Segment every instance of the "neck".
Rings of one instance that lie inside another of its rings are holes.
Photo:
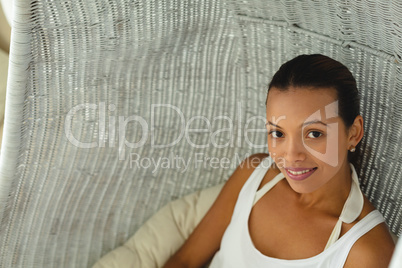
[[[296,202],[302,207],[308,209],[315,209],[329,212],[332,214],[339,216],[347,199],[351,189],[352,179],[352,172],[349,164],[346,160],[334,177],[321,187],[315,191],[310,193],[296,193]]]

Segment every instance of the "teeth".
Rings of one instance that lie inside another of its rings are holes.
[[[290,173],[294,175],[300,175],[308,172],[311,170],[306,170],[294,172],[295,171],[288,170],[289,172]]]

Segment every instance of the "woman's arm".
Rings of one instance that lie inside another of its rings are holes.
[[[268,156],[267,154],[255,154],[245,159],[237,168],[223,187],[217,198],[209,210],[196,228],[183,245],[167,262],[163,268],[196,267],[201,267],[209,261],[219,249],[221,240],[226,229],[230,222],[238,196],[242,187],[258,164],[254,164]]]

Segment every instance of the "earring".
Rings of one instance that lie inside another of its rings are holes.
[[[352,153],[356,151],[356,148],[354,147],[353,146],[350,150]]]

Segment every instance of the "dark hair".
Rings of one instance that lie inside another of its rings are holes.
[[[319,89],[326,88],[331,88],[336,89],[338,101],[338,109],[339,115],[345,123],[347,130],[353,123],[355,118],[360,112],[359,105],[360,101],[355,79],[352,74],[345,65],[329,57],[318,54],[301,55],[283,64],[273,77],[268,88],[268,93],[271,88],[275,88],[282,91],[287,91],[291,87],[311,87]]]

